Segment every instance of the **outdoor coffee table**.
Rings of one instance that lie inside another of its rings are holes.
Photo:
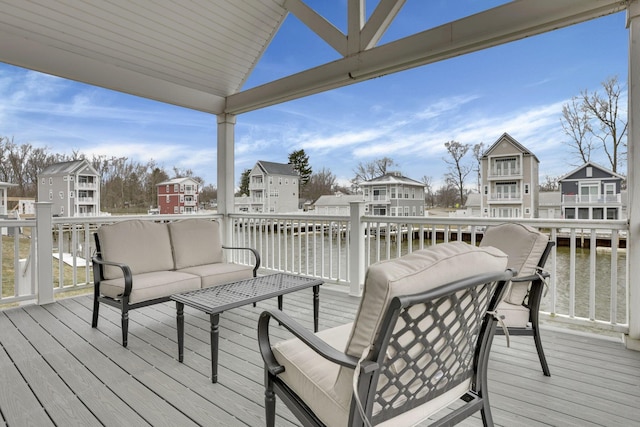
[[[322,280],[309,278],[283,273],[269,275],[252,278],[211,287],[172,295],[171,299],[176,301],[179,361],[183,363],[184,337],[184,305],[197,309],[209,314],[211,326],[211,348],[212,382],[217,383],[218,348],[219,334],[219,315],[224,311],[278,296],[278,308],[282,310],[282,295],[308,288],[313,286],[314,331],[318,332],[319,290],[319,286],[323,284]]]

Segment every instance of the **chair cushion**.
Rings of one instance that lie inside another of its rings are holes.
[[[201,278],[201,286],[204,288],[245,279],[252,278],[253,276],[253,267],[249,266],[241,265],[230,263],[216,263],[185,268],[178,271],[198,276]]]
[[[400,258],[380,262],[370,266],[367,271],[363,293],[347,349],[347,354],[360,358],[363,352],[374,340],[379,330],[383,315],[393,297],[400,295],[408,295],[426,291],[451,282],[481,274],[505,272],[508,257],[498,249],[489,247],[480,248],[461,242],[442,243],[422,250],[413,252]]]
[[[290,387],[313,411],[326,425],[347,425],[351,395],[338,395],[333,387],[340,369],[339,365],[322,358],[299,339],[296,338],[276,343],[272,347],[275,358],[286,370],[277,376]],[[337,327],[318,332],[316,335],[328,344],[339,350],[344,351],[353,324],[349,323]]]
[[[509,256],[508,267],[516,270],[518,276],[526,276],[534,274],[537,266],[548,242],[548,236],[531,227],[516,223],[507,223],[489,227],[485,232],[479,247],[491,246],[498,248]],[[504,300],[512,304],[522,304],[528,292],[529,282],[522,283],[511,283],[508,289],[505,293]]]
[[[170,238],[166,224],[137,220],[128,220],[112,224],[101,226],[97,231],[100,243],[102,259],[109,261],[122,263],[128,265],[134,275],[156,271],[173,270],[173,258]],[[120,268],[109,266],[103,266],[104,279],[114,279],[122,277],[122,272]]]
[[[529,309],[521,304],[513,304],[503,300],[498,305],[496,311],[506,326],[511,327],[526,328],[529,323],[530,314]]]
[[[173,244],[173,253],[176,270],[196,266],[223,262],[223,253],[218,222],[205,219],[188,219],[169,223],[168,225],[172,246]]]
[[[184,292],[199,289],[201,281],[200,277],[182,272],[168,271],[159,271],[134,275],[133,280],[133,287],[128,302],[132,304],[159,298],[167,297],[175,293]],[[116,298],[124,292],[124,278],[117,278],[119,279],[103,280],[100,284],[100,290],[101,294],[112,298]]]

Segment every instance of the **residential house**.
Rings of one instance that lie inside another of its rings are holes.
[[[539,200],[538,213],[539,218],[559,219],[562,218],[562,204],[561,199],[562,199],[560,191],[541,191],[538,196]]]
[[[275,213],[298,212],[299,186],[299,175],[293,168],[291,164],[286,164],[263,161],[258,161],[249,174],[249,184],[250,212]]]
[[[98,216],[100,212],[100,177],[98,172],[86,159],[78,160],[53,164],[45,168],[38,176],[38,200],[53,203],[52,211],[54,215],[71,217],[86,216]]]
[[[338,193],[334,195],[322,195],[313,203],[313,210],[315,214],[322,215],[334,215],[345,216],[350,214],[350,203],[364,200],[362,194],[352,195]]]
[[[0,218],[6,218],[9,210],[8,205],[8,188],[18,186],[15,184],[4,182],[0,182]]]
[[[504,133],[493,145],[486,150],[481,160],[482,195],[481,202],[482,216],[487,217],[512,218],[536,218],[538,214],[538,194],[539,180],[538,176],[539,162],[537,157],[507,133]]]
[[[198,197],[199,183],[191,177],[184,177],[182,178],[177,178],[162,182],[157,185],[157,197],[160,214],[173,214],[194,213],[198,211]]]
[[[559,179],[560,189],[562,196],[562,213],[564,219],[623,219],[623,212],[622,193],[621,188],[624,177],[592,162],[588,162]]]
[[[361,183],[365,204],[365,212],[370,215],[391,216],[424,216],[425,212],[425,194],[424,192],[425,184],[403,176],[398,172],[391,172],[384,175],[365,182]]]

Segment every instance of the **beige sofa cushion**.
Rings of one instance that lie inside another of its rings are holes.
[[[130,220],[102,226],[97,230],[101,248],[102,259],[109,261],[122,263],[128,265],[133,275],[156,271],[173,270],[173,260],[171,244],[168,230],[166,225],[149,221],[135,220]],[[122,277],[122,270],[116,267],[106,266],[103,270],[105,280],[114,279]]]
[[[178,271],[198,276],[201,278],[201,284],[202,288],[205,288],[235,281],[251,278],[253,277],[253,267],[251,266],[240,265],[231,263],[219,263],[215,264],[210,264],[185,268]]]
[[[129,303],[133,304],[158,298],[167,297],[174,293],[183,292],[199,289],[201,281],[200,277],[181,272],[169,271],[151,272],[134,275],[132,291],[129,298]],[[112,298],[116,298],[124,292],[124,278],[105,280],[100,283],[100,290],[101,294]]]
[[[175,269],[178,270],[190,267],[223,262],[223,254],[219,226],[218,222],[205,219],[188,219],[169,223],[168,227],[173,247],[173,253],[175,265]]]
[[[534,274],[539,261],[546,247],[548,240],[548,236],[531,227],[516,223],[507,223],[489,227],[485,232],[479,247],[497,247],[508,255],[508,268],[516,270],[518,276],[528,276]],[[506,292],[503,300],[511,304],[521,305],[527,295],[529,283],[512,283]]]

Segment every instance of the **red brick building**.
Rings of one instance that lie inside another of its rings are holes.
[[[170,180],[157,184],[158,207],[160,214],[171,214],[194,213],[198,211],[198,182],[191,178],[178,178]]]

